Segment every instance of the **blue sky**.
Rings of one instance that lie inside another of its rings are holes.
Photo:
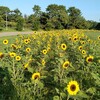
[[[0,6],[5,6],[9,7],[12,11],[13,10],[17,8],[24,14],[22,15],[26,14],[29,15],[33,13],[32,8],[35,6],[33,5],[38,5],[40,6],[42,11],[45,11],[46,7],[51,4],[55,4],[67,6],[66,7],[67,10],[69,7],[75,6],[75,7],[80,9],[82,13],[82,17],[83,15],[87,20],[91,20],[98,21],[99,23],[100,19],[100,0],[0,0]]]

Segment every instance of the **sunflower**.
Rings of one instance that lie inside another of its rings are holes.
[[[62,67],[66,69],[68,67],[70,63],[71,62],[67,61],[65,62],[64,62]]]
[[[21,59],[21,57],[20,56],[16,56],[16,61],[20,61]]]
[[[18,45],[17,48],[20,49],[21,47],[21,45]]]
[[[4,55],[1,51],[0,53],[0,58],[3,58],[4,56]]]
[[[24,39],[24,43],[27,44],[29,43],[29,40],[28,39]]]
[[[14,50],[15,49],[18,47],[14,44],[11,44],[11,46]]]
[[[8,54],[11,56],[9,57],[13,57],[12,58],[16,56],[16,53],[12,52]]]
[[[18,38],[16,38],[16,42],[18,45],[19,42]]]
[[[45,61],[43,58],[41,62],[43,66],[44,66],[46,62]]]
[[[67,48],[66,44],[62,43],[61,45],[61,49],[64,50],[68,49]]]
[[[32,76],[32,80],[35,80],[40,78],[40,73],[38,71],[37,73],[33,73]]]
[[[82,54],[86,55],[84,54],[86,54],[86,51],[84,50],[82,50]]]
[[[80,41],[80,43],[84,45],[85,43],[85,41]]]
[[[100,40],[100,36],[98,36],[98,40]]]
[[[29,48],[30,47],[26,48],[26,52],[30,52],[32,50]]]
[[[63,57],[64,55],[64,53],[59,53],[59,57]]]
[[[27,39],[28,41],[29,44],[31,40],[30,38]]]
[[[3,44],[8,44],[8,40],[6,38],[4,41],[3,39]]]
[[[47,51],[50,51],[51,48],[49,47],[47,47]]]
[[[78,37],[76,36],[75,35],[72,39],[74,42],[78,40]]]
[[[43,54],[47,54],[47,50],[45,48],[42,52]]]
[[[25,69],[27,69],[29,65],[29,62],[23,65]]]
[[[78,49],[79,50],[81,51],[83,47],[81,46],[79,46]]]
[[[71,37],[69,37],[68,40],[71,40]]]
[[[89,44],[91,41],[89,38],[88,40]]]
[[[94,57],[93,56],[89,56],[86,58],[86,62],[88,62],[88,63],[93,61]]]
[[[79,83],[78,85],[77,81],[70,81],[68,85],[67,86],[67,90],[70,95],[76,95],[79,90]]]

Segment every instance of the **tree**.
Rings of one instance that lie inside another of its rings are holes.
[[[21,16],[22,14],[19,9],[16,9],[13,11],[17,16]]]
[[[40,21],[42,29],[45,29],[47,23],[49,18],[48,14],[44,12],[43,11],[40,17]]]
[[[17,21],[16,30],[21,31],[23,30],[24,23],[24,19],[21,17],[19,17]]]
[[[78,16],[77,20],[76,18],[76,23],[74,24],[75,26],[74,27],[78,29],[87,29],[87,23],[84,17],[80,16]]]
[[[36,20],[32,23],[32,30],[35,30],[36,31],[40,29],[40,21]]]
[[[45,25],[44,29],[48,31],[54,29],[55,27],[53,23],[52,23],[49,19]]]
[[[33,26],[33,23],[36,19],[35,15],[31,14],[33,15],[28,16],[27,23],[28,26],[31,30]]]
[[[2,31],[4,26],[5,26],[5,22],[3,18],[2,18],[0,14],[0,31]]]
[[[68,11],[69,19],[69,26],[73,28],[77,27],[77,24],[75,23],[78,23],[78,19],[81,18],[81,11],[78,9],[74,7],[70,7],[67,11]]]
[[[86,23],[88,29],[95,29],[98,23],[94,21],[90,20],[88,20],[86,21],[87,25]]]
[[[4,27],[5,26],[5,22],[3,18],[2,18],[0,14],[0,27]]]
[[[9,8],[4,6],[0,6],[0,15],[3,15],[1,16],[5,15],[6,12],[10,12],[10,9]]]
[[[6,20],[6,13],[7,15],[10,11],[10,9],[9,8],[4,6],[0,6],[0,16],[4,19],[2,20]]]
[[[34,5],[34,7],[32,8],[35,16],[38,17],[40,17],[41,13],[41,9],[39,5]]]
[[[15,29],[17,23],[18,25],[18,22],[17,22],[19,19],[19,17],[22,17],[22,14],[19,9],[14,9],[16,10],[9,10],[11,11],[7,14],[7,18],[8,24],[7,26],[11,28],[14,28]]]
[[[68,14],[67,13],[66,7],[62,5],[56,5],[56,4],[52,4],[50,5],[46,8],[47,13],[49,17],[49,23],[51,21],[52,24],[54,24],[55,27],[55,30],[57,28],[57,29],[65,28],[68,23]],[[57,23],[59,23],[57,24]],[[59,25],[58,25],[59,24]]]
[[[96,23],[98,24],[95,26],[95,29],[100,30],[100,23]]]

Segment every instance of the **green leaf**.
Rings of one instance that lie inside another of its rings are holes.
[[[94,82],[98,85],[100,85],[100,80],[98,72],[97,74],[93,73],[91,73],[92,77],[97,81]]]
[[[85,91],[88,93],[94,94],[96,92],[96,88],[94,87],[92,87],[88,89]]]
[[[56,91],[59,95],[59,89],[57,88],[55,88]]]
[[[89,97],[84,91],[80,91],[76,96],[79,98],[89,98]]]
[[[39,88],[42,89],[44,88],[44,84],[39,81],[38,84]]]
[[[54,95],[53,100],[60,100],[59,97],[60,96],[55,96]]]
[[[58,82],[56,81],[58,81],[58,77],[56,76],[54,76],[54,81]]]
[[[66,97],[67,95],[65,93],[61,92],[60,94],[62,98]]]
[[[100,80],[99,76],[97,75],[99,74],[91,73],[92,77],[95,79],[99,79]]]
[[[68,82],[72,79],[67,77],[63,79],[63,82],[66,84],[68,84]],[[68,85],[66,85],[66,86],[67,86]]]
[[[34,72],[33,69],[34,68],[28,67],[28,71],[32,73]]]

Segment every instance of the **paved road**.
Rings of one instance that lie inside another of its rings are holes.
[[[4,36],[8,36],[17,35],[20,33],[21,34],[32,34],[34,32],[0,32],[0,37]]]

